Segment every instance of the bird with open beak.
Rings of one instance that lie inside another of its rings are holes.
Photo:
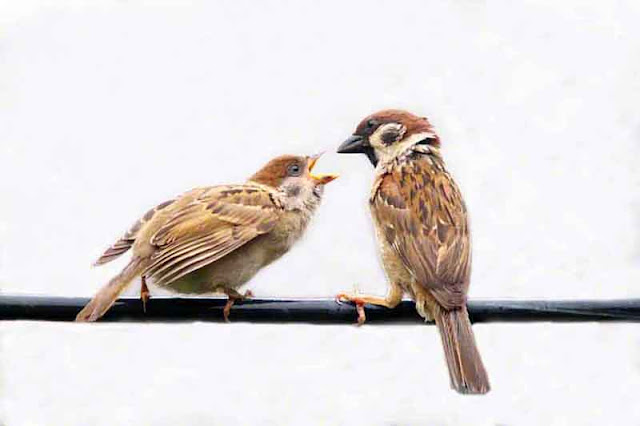
[[[321,200],[325,185],[338,177],[332,174],[316,175],[311,173],[320,155],[310,156],[284,155],[271,160],[244,184],[216,186],[194,189],[174,199],[163,203],[148,212],[97,260],[96,265],[107,263],[131,249],[133,253],[131,261],[122,271],[103,287],[77,315],[76,321],[94,321],[104,315],[120,294],[137,276],[141,277],[141,296],[145,309],[149,293],[147,281],[175,292],[187,294],[225,293],[229,298],[223,314],[227,321],[233,301],[250,296],[250,292],[241,295],[236,289],[248,281],[260,270],[285,254],[302,235]]]
[[[468,394],[483,394],[490,390],[488,378],[476,345],[466,306],[471,267],[471,247],[467,211],[459,189],[446,168],[440,149],[440,140],[428,120],[400,110],[383,110],[367,117],[358,125],[354,134],[339,147],[338,153],[365,153],[375,168],[375,179],[369,200],[384,268],[389,279],[390,289],[386,297],[340,294],[337,299],[353,301],[358,308],[360,325],[365,321],[363,305],[367,303],[393,308],[399,304],[404,294],[410,295],[416,303],[417,310],[425,319],[434,320],[440,333],[452,386],[458,392]]]

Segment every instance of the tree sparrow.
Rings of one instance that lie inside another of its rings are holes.
[[[197,294],[221,291],[229,297],[225,310],[225,320],[235,299],[245,298],[235,290],[248,281],[261,269],[284,255],[302,235],[321,200],[325,184],[335,179],[336,175],[315,175],[311,173],[319,155],[310,157],[285,155],[271,160],[244,184],[216,186],[194,189],[173,200],[162,203],[148,212],[96,261],[96,265],[107,263],[132,248],[133,256],[128,265],[96,294],[77,316],[75,321],[95,321],[106,312],[129,283],[139,275],[142,279],[141,297],[144,304],[149,296],[146,280],[175,292]]]
[[[397,306],[406,292],[415,300],[418,313],[426,319],[435,321],[441,337],[452,386],[456,391],[466,394],[485,394],[490,388],[488,378],[476,345],[466,307],[467,292],[470,280],[471,260],[471,247],[467,211],[459,189],[446,168],[440,150],[440,140],[428,120],[400,110],[383,110],[367,117],[359,124],[354,134],[339,147],[338,153],[365,153],[375,168],[375,179],[369,200],[384,268],[390,283],[390,290],[386,298],[340,294],[337,299],[354,301],[358,308],[360,325],[365,321],[363,304],[368,303],[393,308]]]

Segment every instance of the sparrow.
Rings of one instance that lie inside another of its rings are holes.
[[[463,394],[484,394],[490,390],[489,380],[477,348],[466,306],[471,267],[471,245],[467,210],[460,191],[446,167],[440,151],[441,141],[428,119],[402,110],[384,110],[366,117],[357,127],[354,134],[338,147],[338,153],[364,153],[375,168],[375,178],[369,199],[369,203],[383,265],[390,285],[387,297],[340,294],[336,299],[353,301],[358,309],[358,323],[362,324],[365,319],[363,305],[367,303],[393,308],[400,303],[404,294],[408,294],[415,302],[418,313],[426,320],[435,321],[441,337],[452,388]]]
[[[77,315],[76,321],[94,321],[104,315],[125,288],[137,277],[141,276],[141,298],[145,307],[149,296],[147,281],[171,291],[186,294],[224,293],[229,297],[223,315],[227,321],[230,309],[235,300],[251,297],[251,293],[240,294],[236,289],[248,281],[259,271],[285,254],[303,234],[321,200],[325,185],[338,177],[332,174],[314,175],[312,171],[320,155],[302,156],[284,155],[271,160],[243,184],[214,186],[194,189],[174,199],[162,203],[150,210],[138,221],[95,262],[96,266],[108,263],[131,249],[132,257],[127,266],[104,286]]]

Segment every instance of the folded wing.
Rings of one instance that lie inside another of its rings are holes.
[[[385,240],[395,249],[405,266],[419,283],[426,286],[443,307],[450,309],[464,305],[469,282],[470,266],[470,243],[466,209],[458,188],[445,171],[433,168],[431,160],[417,153],[416,158],[411,162],[393,169],[379,177],[371,201],[372,213],[381,226]]]
[[[151,244],[157,248],[144,274],[158,284],[168,284],[195,270],[214,262],[262,234],[269,232],[275,226],[281,211],[272,191],[261,186],[243,185],[229,185],[209,188],[194,200],[176,211],[173,215],[151,238]]]

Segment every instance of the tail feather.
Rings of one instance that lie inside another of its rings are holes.
[[[104,286],[97,293],[91,300],[76,316],[76,321],[83,322],[92,322],[102,317],[113,304],[125,288],[142,272],[143,268],[140,260],[134,258],[118,275],[113,278]]]
[[[484,394],[490,390],[489,380],[477,347],[466,307],[450,310],[439,309],[435,316],[436,324],[440,332],[451,381],[451,387],[461,394]]]
[[[136,239],[128,239],[125,237],[123,237],[106,250],[100,257],[97,261],[94,262],[94,266],[98,266],[110,262],[129,250],[134,243]]]

